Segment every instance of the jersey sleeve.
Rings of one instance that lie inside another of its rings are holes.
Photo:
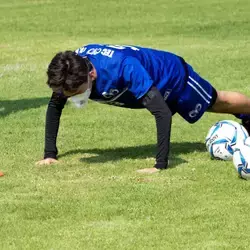
[[[129,91],[138,99],[139,99],[146,94],[153,84],[153,81],[148,73],[141,63],[140,64],[139,60],[133,57],[128,57],[123,61],[122,76],[123,80],[128,88]]]

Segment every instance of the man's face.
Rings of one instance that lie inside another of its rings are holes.
[[[88,82],[86,83],[81,84],[76,91],[72,92],[63,90],[63,95],[67,97],[69,97],[77,95],[84,93],[87,89],[92,87],[92,82],[90,78],[88,76]]]
[[[89,72],[88,76],[88,80],[87,82],[80,85],[77,90],[73,92],[69,91],[67,91],[63,90],[63,95],[67,97],[69,97],[81,94],[84,93],[89,87],[91,90],[93,82],[97,77],[97,74],[95,69],[93,66],[93,69]],[[56,91],[52,90],[55,92],[58,92]]]

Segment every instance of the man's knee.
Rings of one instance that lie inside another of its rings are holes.
[[[217,95],[215,100],[213,104],[213,105],[210,106],[209,111],[216,112],[220,112],[222,108],[223,109],[227,107],[230,106],[231,101],[230,100],[229,96],[228,95],[225,91],[217,91]]]

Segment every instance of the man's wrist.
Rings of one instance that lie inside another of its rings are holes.
[[[154,167],[161,170],[166,169],[167,169],[168,165],[168,162],[157,162]]]
[[[57,156],[55,152],[45,152],[44,155],[44,159],[49,158],[57,159]]]

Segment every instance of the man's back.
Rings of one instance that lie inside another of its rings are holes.
[[[183,59],[176,55],[169,52],[135,46],[106,45],[100,44],[91,44],[82,47],[76,50],[77,54],[83,57],[87,57],[95,67],[97,72],[96,88],[100,96],[110,95],[112,91],[116,90],[118,94],[125,90],[126,88],[138,99],[145,94],[152,85],[156,86],[159,89],[165,100],[172,94],[174,96],[182,87],[183,83],[185,83],[186,73]]]

